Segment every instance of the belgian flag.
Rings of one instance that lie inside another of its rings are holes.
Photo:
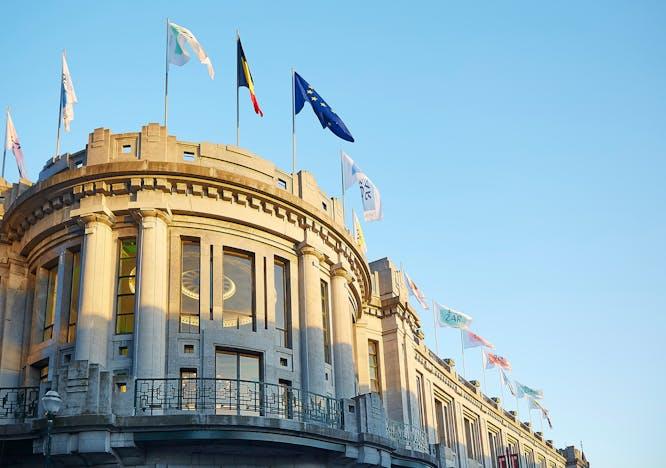
[[[260,107],[255,94],[254,85],[252,77],[246,57],[244,53],[240,38],[240,36],[237,36],[237,87],[245,87],[249,89],[250,97],[254,107],[255,113],[263,117],[263,113]]]

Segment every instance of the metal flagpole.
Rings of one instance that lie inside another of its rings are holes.
[[[463,376],[465,379],[466,381],[466,374],[465,359],[464,350],[463,333],[463,329],[460,329],[461,345],[462,358],[463,370]]]
[[[3,143],[3,148],[4,148],[3,152],[2,167],[2,173],[1,175],[4,180],[5,171],[6,153],[7,149],[8,129],[9,111],[9,107],[7,107],[6,110],[6,120],[5,135],[5,139]]]
[[[291,71],[292,101],[291,102],[292,124],[292,194],[295,194],[296,170],[296,144],[295,121],[295,72],[293,67]]]
[[[345,192],[344,175],[343,156],[343,152],[341,148],[340,152],[340,156],[341,178],[341,198],[342,206],[343,226],[347,227],[346,226],[345,209]]]
[[[168,120],[168,88],[169,66],[169,49],[168,45],[169,41],[169,20],[170,19],[166,18],[166,33],[165,56],[165,83],[164,106],[164,125],[166,129]],[[168,141],[168,135],[167,138]]]
[[[482,356],[482,387],[483,393],[487,393],[486,382],[486,375],[485,366],[486,362],[485,355],[485,351],[482,347],[481,351],[482,353],[481,358]]]
[[[437,332],[438,326],[437,327],[436,308],[435,306],[436,304],[433,298],[432,304],[433,322],[434,328],[434,332],[437,356],[440,357],[439,347],[438,340]]]
[[[237,75],[236,98],[236,146],[239,146],[240,135],[239,112],[239,84],[238,69],[237,71]],[[238,28],[236,31],[237,35],[236,40],[237,44],[237,68],[238,66],[238,59],[239,61],[238,52],[240,39],[239,32]]]
[[[502,370],[498,366],[498,374],[500,386],[501,394],[501,401],[503,408],[505,404],[504,397],[504,383],[503,378],[501,374]]]
[[[56,151],[53,160],[54,160],[58,157],[60,150],[60,138],[62,118],[62,105],[64,89],[63,84],[63,73],[64,71],[61,63],[61,71],[60,88],[59,111],[56,145]],[[63,59],[65,56],[65,50],[63,50],[62,55]]]

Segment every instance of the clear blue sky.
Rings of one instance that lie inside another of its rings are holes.
[[[242,145],[288,169],[290,165],[290,67],[295,67],[337,111],[358,141],[351,145],[322,130],[308,107],[297,118],[300,167],[312,171],[329,195],[340,192],[338,150],[345,149],[383,190],[385,221],[366,225],[370,259],[388,255],[403,265],[428,296],[473,315],[475,330],[496,344],[498,352],[513,361],[515,378],[544,390],[555,428],[547,433],[559,447],[582,440],[594,467],[659,466],[663,455],[666,407],[656,390],[664,388],[666,372],[662,347],[666,325],[666,8],[663,2],[489,2],[463,6],[441,2],[302,2],[278,6],[276,2],[106,2],[44,2],[30,6],[6,5],[2,48],[7,58],[0,79],[1,105],[10,105],[33,179],[55,146],[61,48],[66,48],[79,100],[71,132],[63,137],[63,151],[82,149],[92,128],[106,126],[116,132],[137,131],[143,123],[162,120],[165,16],[193,30],[211,57],[218,76],[212,82],[197,61],[171,71],[170,132],[187,141],[235,142],[235,30],[239,27],[265,117],[254,116],[246,90],[241,90]],[[458,334],[449,330],[439,331],[441,354],[460,360]],[[479,355],[472,350],[467,355],[468,378],[481,378]],[[422,315],[428,342],[434,346],[430,315]],[[497,394],[497,374],[488,371],[488,393]],[[16,180],[16,167],[9,158],[7,178]],[[360,205],[351,191],[348,207]]]

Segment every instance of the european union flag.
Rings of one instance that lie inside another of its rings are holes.
[[[294,72],[294,111],[296,115],[301,111],[306,101],[310,103],[323,128],[327,128],[337,136],[347,141],[354,142],[354,139],[342,120],[328,105],[323,99],[298,73]]]

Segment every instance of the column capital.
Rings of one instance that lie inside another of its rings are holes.
[[[166,211],[161,209],[153,208],[138,208],[130,210],[132,216],[138,224],[144,219],[153,217],[163,220],[168,226],[172,220],[172,216],[170,210]]]
[[[85,214],[78,217],[77,222],[85,228],[94,223],[101,223],[106,225],[112,227],[115,222],[115,217],[113,213],[109,211],[104,211],[100,212],[97,212]]]
[[[322,263],[325,259],[325,255],[320,252],[312,245],[305,242],[301,242],[296,246],[296,250],[299,256],[312,255],[316,257]]]
[[[345,279],[347,283],[351,283],[353,279],[351,275],[348,271],[341,263],[337,263],[331,267],[331,276],[334,277],[341,277]]]

